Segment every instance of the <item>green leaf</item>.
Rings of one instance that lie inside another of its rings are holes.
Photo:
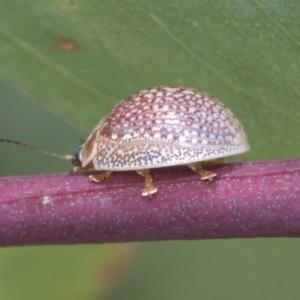
[[[300,46],[298,24],[300,5],[297,1],[185,1],[153,1],[142,2],[137,0],[117,1],[92,1],[85,2],[73,0],[55,1],[6,1],[0,12],[0,46],[1,76],[18,88],[29,92],[37,99],[63,114],[68,120],[75,120],[78,127],[91,127],[119,100],[137,90],[154,85],[185,85],[197,87],[220,98],[234,110],[243,122],[250,139],[253,150],[249,157],[266,158],[295,155],[299,144],[297,129],[300,125],[299,100],[299,50]]]
[[[114,264],[121,263],[120,254],[115,246],[78,246],[34,247],[11,248],[1,251],[0,262],[0,298],[5,299],[85,299],[94,297],[101,292],[102,294],[108,287],[112,278],[108,266]]]

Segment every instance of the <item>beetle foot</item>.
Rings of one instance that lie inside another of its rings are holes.
[[[157,188],[154,186],[152,176],[151,178],[150,171],[148,170],[137,170],[137,173],[145,178],[145,186],[142,190],[142,196],[146,197],[154,194],[157,192]]]
[[[217,176],[217,173],[214,172],[209,170],[203,169],[203,166],[201,164],[197,163],[192,163],[194,164],[189,164],[188,167],[194,171],[196,173],[200,175],[201,179],[201,180],[205,180],[212,181],[213,178]]]
[[[112,172],[110,171],[100,171],[102,172],[98,172],[94,174],[89,175],[89,181],[92,182],[98,183],[102,182],[102,181],[110,176]]]

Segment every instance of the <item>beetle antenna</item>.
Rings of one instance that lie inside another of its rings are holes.
[[[24,147],[29,148],[36,151],[50,156],[59,158],[65,160],[72,160],[73,158],[73,156],[71,155],[62,155],[52,152],[46,150],[42,148],[18,141],[9,139],[0,139],[0,142],[9,143],[15,144]]]

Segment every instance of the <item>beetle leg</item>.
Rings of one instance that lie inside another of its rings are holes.
[[[188,167],[194,171],[196,173],[200,175],[202,181],[203,180],[207,180],[211,181],[217,174],[216,173],[209,170],[203,169],[203,167],[201,163],[191,163],[193,164],[188,164]]]
[[[70,172],[72,174],[74,174],[87,171],[93,166],[89,165],[84,167],[74,166]]]
[[[98,183],[102,182],[102,181],[110,176],[112,172],[110,171],[100,171],[102,172],[98,172],[94,174],[89,175],[89,180],[90,182],[94,182]]]
[[[146,197],[154,194],[157,192],[157,188],[154,186],[152,178],[149,170],[136,170],[137,173],[145,178],[145,186],[142,190],[142,196]]]

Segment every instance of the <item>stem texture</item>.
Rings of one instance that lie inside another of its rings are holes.
[[[198,176],[185,167],[167,168],[152,171],[154,182],[158,188],[158,193],[148,198],[141,197],[144,179],[134,172],[117,172],[100,184],[90,183],[86,174],[76,175],[64,174],[45,174],[30,176],[16,176],[0,178],[0,246],[23,245],[122,242],[164,240],[252,237],[300,237],[300,159],[276,161],[260,161],[210,166],[219,175],[211,182],[201,181]]]

